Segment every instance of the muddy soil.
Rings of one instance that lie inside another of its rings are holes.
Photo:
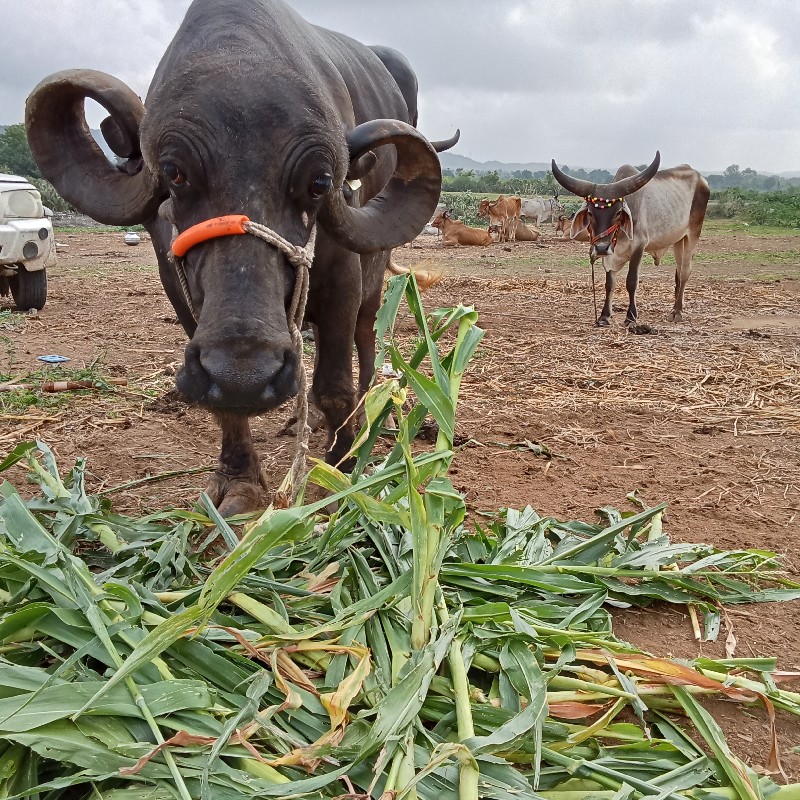
[[[669,323],[674,268],[667,257],[658,268],[645,256],[638,302],[643,335],[630,334],[622,323],[627,302],[623,284],[615,295],[615,322],[610,329],[595,328],[592,289],[585,245],[546,236],[542,244],[443,249],[433,237],[422,237],[414,247],[396,251],[397,262],[441,271],[443,280],[426,295],[427,308],[463,303],[476,305],[486,335],[463,386],[458,432],[466,441],[452,469],[453,481],[465,494],[472,514],[528,504],[547,516],[593,519],[596,508],[607,505],[632,510],[631,491],[646,504],[669,502],[664,529],[675,540],[706,541],[724,548],[761,547],[783,552],[788,570],[800,574],[800,236],[733,232],[711,225],[701,242],[681,324]],[[171,470],[185,473],[170,480],[146,483],[110,494],[119,511],[134,512],[194,503],[207,478],[199,469],[214,467],[219,436],[211,417],[168,396],[186,339],[162,291],[150,244],[127,247],[120,233],[60,233],[56,238],[67,247],[50,273],[49,303],[37,318],[16,318],[0,332],[0,373],[19,377],[40,369],[39,354],[60,353],[77,366],[94,363],[104,375],[128,378],[129,386],[115,394],[91,393],[0,416],[0,456],[20,441],[38,435],[50,444],[64,468],[80,455],[89,459],[89,491],[106,490]],[[782,670],[800,670],[799,603],[731,608],[726,619],[738,641],[737,656],[778,656]],[[724,655],[725,630],[717,643],[696,643],[687,616],[666,608],[616,614],[616,634],[658,655]],[[768,744],[764,713],[756,708],[746,716],[723,704],[719,715],[737,753],[755,766],[763,764]],[[254,436],[270,480],[277,484],[291,460],[295,440],[277,434],[291,412],[288,407],[253,421]],[[800,779],[800,725],[795,718],[779,718],[783,764],[793,779]],[[325,436],[317,433],[311,449],[321,455]],[[544,457],[525,442],[547,446],[552,456]],[[399,328],[412,335],[411,321],[406,317]],[[22,474],[8,475],[21,486]]]

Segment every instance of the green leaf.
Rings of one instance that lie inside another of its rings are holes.
[[[54,721],[74,715],[105,686],[105,682],[87,681],[63,683],[41,689],[32,701],[27,693],[0,699],[0,735],[29,731]],[[180,710],[205,710],[213,704],[206,684],[201,681],[177,680],[140,686],[140,690],[153,716],[165,716]],[[141,712],[125,687],[111,687],[84,713],[96,715],[141,718]]]
[[[700,735],[714,754],[719,765],[736,791],[740,800],[761,800],[763,796],[760,790],[757,778],[753,772],[731,752],[725,740],[724,733],[713,718],[694,698],[684,687],[672,685],[671,690],[697,729]]]

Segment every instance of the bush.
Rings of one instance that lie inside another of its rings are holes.
[[[440,203],[445,204],[451,212],[450,216],[474,227],[487,228],[489,223],[487,219],[479,217],[477,213],[480,201],[485,193],[443,191],[440,197]],[[581,200],[571,195],[559,197],[566,210],[564,213],[571,215],[581,206]]]
[[[480,203],[481,197],[472,192],[442,192],[440,199],[440,203],[445,204],[452,218],[462,221],[467,225],[484,228],[488,227],[488,220],[478,216],[478,208]]]
[[[502,175],[496,171],[484,173],[476,173],[471,170],[458,170],[454,173],[450,170],[444,170],[441,189],[445,192],[493,193],[497,194],[531,196],[539,195],[550,196],[557,186],[551,172],[526,173],[532,177]]]
[[[29,178],[29,180],[37,189],[40,192],[43,204],[55,212],[60,212],[69,213],[75,210],[67,201],[58,194],[52,184],[42,178]]]
[[[780,192],[767,193],[735,188],[731,188],[713,193],[707,214],[709,218],[718,218],[745,221],[751,224],[779,227],[800,228],[800,194],[796,189]]]

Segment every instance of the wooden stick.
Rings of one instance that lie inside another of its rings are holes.
[[[699,621],[696,609],[692,604],[688,604],[688,609],[693,631],[695,640],[700,641],[702,640],[702,634],[700,628]]]
[[[40,384],[7,384],[0,386],[0,392],[8,392],[22,390],[39,390],[50,393],[70,390],[93,389],[103,389],[104,385],[121,386],[127,386],[129,381],[125,378],[119,379],[107,379],[95,381],[61,381],[47,382]]]
[[[203,466],[184,470],[165,472],[128,482],[114,487],[97,492],[98,496],[102,496],[150,483],[169,479],[174,477],[190,475],[214,471],[215,466]]]

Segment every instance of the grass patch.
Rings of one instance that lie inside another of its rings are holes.
[[[798,271],[791,273],[775,271],[777,272],[762,272],[756,273],[749,278],[751,280],[756,282],[775,283],[779,282],[783,280],[800,278],[800,268]]]
[[[142,232],[146,229],[141,225],[135,225],[133,226],[54,226],[54,233],[86,233],[90,234],[109,233],[124,233],[130,231]]]
[[[788,264],[795,265],[800,269],[800,251],[784,251],[732,252],[694,252],[693,263],[739,262],[756,262],[766,264]],[[671,251],[663,256],[661,263],[665,265],[675,264],[674,256]]]
[[[76,390],[57,392],[47,392],[40,388],[22,389],[10,391],[0,391],[0,415],[15,415],[22,414],[33,408],[43,410],[56,410],[68,406],[74,399],[76,395],[83,396],[89,393],[105,392],[110,394],[114,388],[108,385],[97,361],[83,367],[46,366],[29,373],[14,375],[0,373],[0,385],[12,383],[33,384],[38,387],[45,383],[59,381],[82,382],[88,381],[99,387],[91,390]]]
[[[63,267],[59,265],[58,268],[62,273],[67,273],[71,276],[100,277],[110,277],[123,272],[127,275],[134,274],[146,274],[158,272],[158,264],[138,264],[126,261],[122,263],[118,262],[103,264],[93,264],[86,266],[81,266]]]
[[[24,328],[26,321],[26,314],[10,311],[12,310],[0,310],[0,330],[5,331],[18,332]]]
[[[726,235],[734,233],[742,233],[753,236],[765,237],[800,237],[800,231],[796,228],[781,226],[770,226],[751,224],[745,222],[733,220],[716,220],[706,218],[703,227],[703,236],[714,235]]]

